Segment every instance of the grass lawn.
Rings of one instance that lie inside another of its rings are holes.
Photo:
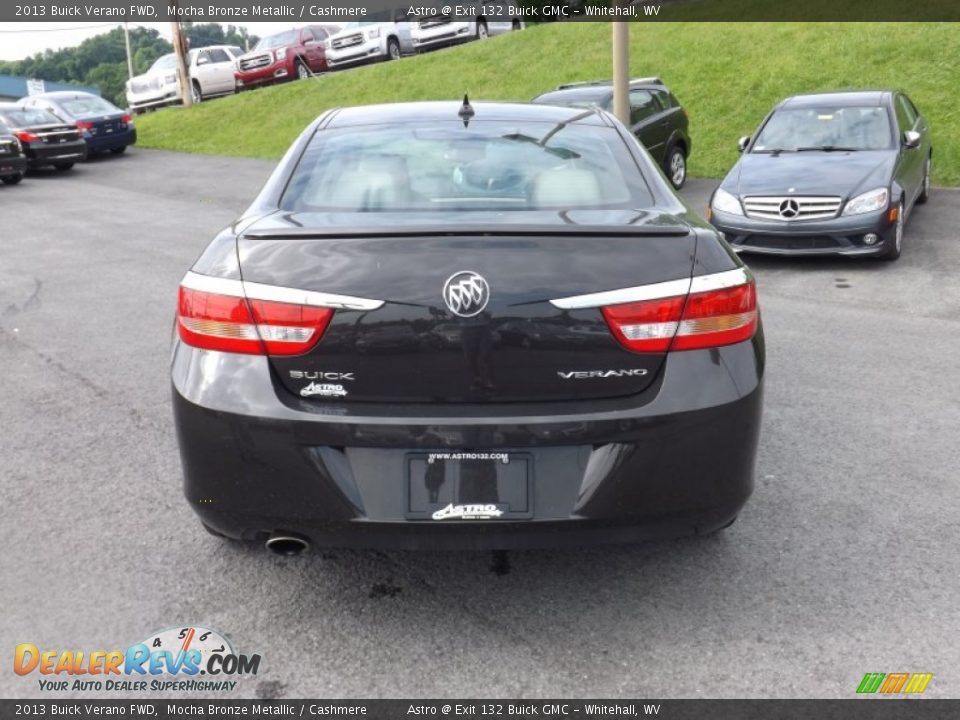
[[[934,183],[960,186],[960,27],[954,23],[636,23],[631,25],[631,69],[633,76],[660,75],[688,109],[694,146],[690,167],[692,176],[723,176],[737,157],[736,138],[751,133],[777,99],[793,93],[851,87],[899,87],[906,90],[931,124],[934,137]],[[249,92],[204,103],[192,109],[168,108],[138,118],[141,146],[210,154],[278,159],[300,131],[322,111],[330,107],[396,101],[461,98],[466,91],[472,100],[526,100],[562,82],[610,77],[610,24],[598,22],[542,25],[491,40]]]

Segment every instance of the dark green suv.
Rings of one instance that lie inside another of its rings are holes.
[[[688,132],[688,118],[686,110],[658,77],[631,79],[629,92],[630,114],[630,129],[661,167],[676,190],[683,186],[687,173],[687,162],[691,149],[691,142]],[[611,81],[590,81],[564,84],[551,91],[535,97],[532,102],[545,104],[588,107],[595,105],[612,113],[613,105],[613,91]]]

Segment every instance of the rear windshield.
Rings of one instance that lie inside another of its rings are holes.
[[[653,201],[648,187],[620,136],[612,128],[574,124],[519,123],[473,122],[466,129],[458,122],[410,125],[368,126],[319,131],[304,152],[281,201],[281,208],[290,211],[344,210],[349,211],[424,211],[625,208],[649,207]]]
[[[25,108],[14,110],[0,110],[0,117],[8,126],[21,128],[41,125],[56,124],[61,124],[63,122],[46,110]]]
[[[886,109],[879,106],[822,106],[824,107],[789,108],[776,111],[761,130],[751,152],[795,151],[805,149],[831,148],[857,150],[873,150],[890,148],[892,143],[890,120]]]
[[[257,44],[255,50],[267,49],[291,45],[296,43],[298,36],[296,31],[288,31],[283,33],[278,34],[262,38]]]
[[[534,99],[535,103],[569,106],[579,106],[586,107],[592,105],[604,105],[610,95],[611,91],[609,87],[599,86],[590,86],[586,87],[557,91],[544,94]]]
[[[101,98],[94,96],[89,97],[75,98],[60,101],[60,105],[69,115],[79,118],[101,115],[119,112],[118,108]]]

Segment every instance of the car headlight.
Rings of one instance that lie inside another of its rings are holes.
[[[713,210],[729,214],[744,215],[741,204],[737,197],[722,189],[718,188],[715,193],[711,205]]]
[[[326,50],[331,50],[332,48],[332,40],[328,38],[323,41],[323,45],[325,49]]]
[[[276,60],[284,60],[287,55],[287,48],[280,48],[275,51],[275,56]]]
[[[889,201],[889,192],[887,188],[878,188],[861,194],[851,199],[847,204],[843,211],[842,215],[846,216],[855,215],[878,211],[886,209]]]
[[[177,80],[177,74],[168,74],[163,79],[164,85],[176,84]]]
[[[380,37],[381,29],[378,27],[367,30],[366,37],[367,35],[367,39],[375,39]]]

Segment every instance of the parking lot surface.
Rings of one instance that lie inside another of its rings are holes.
[[[59,649],[122,649],[162,627],[198,624],[222,630],[240,652],[262,654],[261,673],[242,680],[231,697],[599,697],[853,697],[864,672],[932,672],[926,696],[960,697],[960,496],[958,484],[960,313],[960,191],[940,190],[910,218],[901,261],[747,259],[758,279],[768,353],[765,415],[754,496],[734,526],[716,536],[569,552],[447,553],[315,552],[296,559],[277,558],[258,547],[226,544],[206,534],[182,498],[167,371],[177,282],[212,236],[244,208],[272,169],[272,163],[133,150],[128,156],[92,161],[66,173],[34,174],[18,187],[0,187],[0,483],[2,564],[0,646],[8,657],[17,642]],[[38,696],[37,675],[16,677],[8,667],[0,676],[0,697]],[[712,182],[692,180],[683,195],[700,211],[705,207]]]

